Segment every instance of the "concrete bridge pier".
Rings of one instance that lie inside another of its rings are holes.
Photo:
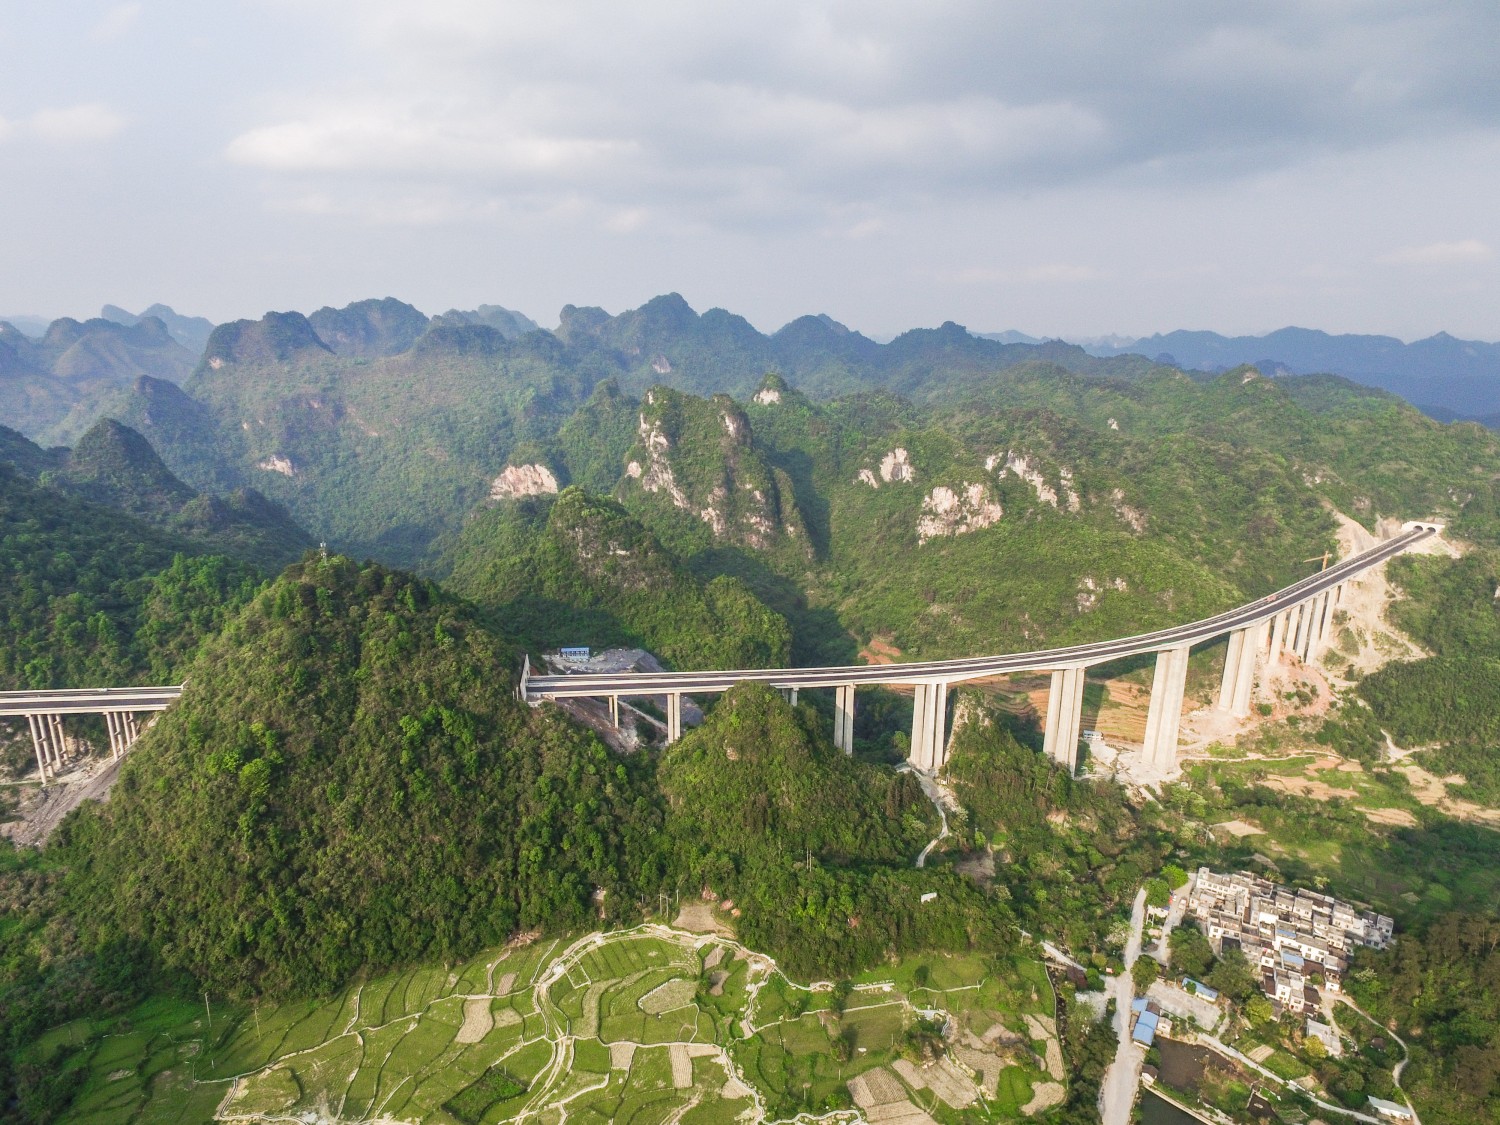
[[[913,728],[909,760],[914,767],[933,772],[943,768],[947,759],[947,741],[946,718],[948,685],[944,683],[915,685]]]
[[[1267,646],[1267,637],[1271,630],[1269,622],[1261,622],[1230,633],[1229,641],[1216,708],[1239,718],[1248,717],[1257,665]]]
[[[1044,732],[1044,754],[1068,770],[1070,774],[1076,772],[1078,756],[1078,745],[1081,734],[1081,716],[1086,669],[1079,667],[1053,670],[1052,674]]]
[[[123,758],[139,736],[139,728],[134,714],[129,712],[104,712],[110,743],[112,758],[116,760]]]
[[[1216,709],[1222,712],[1232,712],[1235,693],[1239,681],[1242,665],[1248,661],[1253,668],[1254,652],[1246,653],[1248,629],[1239,629],[1229,634]]]
[[[1290,615],[1289,611],[1277,614],[1272,625],[1268,657],[1270,663],[1278,662],[1287,642],[1287,634]]]
[[[620,697],[616,694],[609,697],[610,717],[611,725],[613,729],[618,730],[620,726],[619,715],[619,707]]]
[[[1185,645],[1158,652],[1147,720],[1143,752],[1144,764],[1165,774],[1174,767],[1184,698],[1190,646]]]
[[[1323,613],[1320,620],[1318,634],[1318,656],[1326,650],[1332,631],[1334,612],[1339,601],[1342,587],[1336,585],[1324,594],[1323,603]]]
[[[666,740],[669,745],[680,739],[682,732],[682,696],[680,692],[672,692],[667,695],[667,736]]]
[[[853,755],[853,732],[855,708],[855,684],[849,683],[835,687],[834,739],[836,747],[848,755]]]
[[[40,777],[44,785],[48,780],[49,770],[54,780],[60,771],[66,744],[65,737],[60,717],[54,714],[28,714],[27,717],[38,763]]]

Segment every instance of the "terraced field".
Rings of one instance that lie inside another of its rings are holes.
[[[722,937],[647,925],[630,931],[513,944],[452,968],[422,967],[359,984],[328,1001],[213,1010],[183,1002],[149,1004],[106,1027],[77,1023],[50,1033],[61,1065],[87,1068],[86,1085],[67,1120],[82,1122],[432,1122],[444,1125],[496,1125],[511,1122],[677,1125],[779,1121],[814,1114],[904,1123],[1009,1120],[1058,1101],[1061,1075],[1050,986],[1039,964],[936,955],[915,958],[843,985],[791,983],[770,960]]]

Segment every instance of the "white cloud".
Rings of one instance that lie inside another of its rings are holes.
[[[1124,173],[1164,182],[1234,179],[1301,162],[1310,155],[1500,121],[1500,107],[1483,44],[1500,37],[1500,8],[1419,0],[1404,8],[1276,7],[1240,13],[1170,0],[1121,7],[1092,0],[1022,0],[996,8],[961,0],[912,5],[825,0],[767,0],[755,5],[635,3],[456,0],[322,0],[323,32],[360,60],[357,78],[291,95],[227,145],[230,161],[283,174],[320,177],[319,190],[351,201],[370,190],[370,176],[399,180],[392,192],[470,193],[511,200],[518,189],[573,193],[611,214],[643,207],[712,226],[825,228],[851,207],[920,206],[935,199],[1000,196]]]
[[[0,143],[13,139],[29,138],[52,144],[61,145],[102,141],[117,135],[128,123],[126,116],[98,102],[68,107],[44,108],[24,117],[8,120],[0,115]]]
[[[97,40],[110,40],[120,37],[132,28],[139,19],[143,11],[143,4],[138,2],[128,2],[114,5],[95,23],[91,31],[92,37]]]
[[[95,142],[109,139],[123,130],[128,120],[120,113],[100,103],[89,103],[70,107],[41,109],[20,123],[23,132],[44,142],[62,144]]]
[[[1451,242],[1440,242],[1403,248],[1383,257],[1380,261],[1396,264],[1426,266],[1462,265],[1488,262],[1494,258],[1494,252],[1490,246],[1477,239],[1465,239]]]

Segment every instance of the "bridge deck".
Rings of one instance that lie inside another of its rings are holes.
[[[763,682],[775,688],[833,687],[848,684],[908,685],[965,682],[1013,672],[1077,668],[1196,643],[1266,621],[1437,534],[1433,528],[1419,526],[1288,586],[1267,597],[1200,621],[1140,635],[1090,644],[996,656],[898,664],[804,668],[720,670],[716,671],[527,676],[523,686],[526,700],[587,697],[619,694],[642,695],[725,691],[739,681]]]
[[[171,686],[93,689],[70,689],[35,691],[0,691],[0,718],[32,715],[64,715],[163,711],[182,695],[182,685]]]

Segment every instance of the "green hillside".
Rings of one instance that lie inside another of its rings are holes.
[[[794,710],[771,689],[743,683],[724,695],[705,723],[665,751],[658,771],[679,876],[730,896],[742,913],[738,929],[748,943],[773,953],[789,971],[819,977],[871,967],[890,954],[922,949],[1001,951],[1010,943],[1009,915],[1001,903],[952,873],[915,870],[911,862],[937,830],[932,808],[912,775],[895,775],[844,756],[819,731],[809,708]],[[921,902],[922,893],[937,891],[936,901]]]
[[[7,689],[129,685],[144,680],[178,682],[184,661],[203,638],[216,632],[237,606],[247,600],[261,579],[256,569],[245,563],[205,554],[201,547],[184,537],[163,532],[121,512],[31,482],[0,461],[0,685]]]
[[[740,580],[721,576],[705,583],[694,576],[619,504],[570,486],[553,500],[510,501],[480,512],[469,521],[451,554],[450,587],[479,603],[494,608],[507,630],[542,649],[573,643],[646,647],[674,668],[777,667],[790,657],[790,631],[785,620],[759,602]]]
[[[480,624],[470,606],[417,579],[337,557],[300,564],[258,595],[187,668],[187,690],[133,753],[107,806],[86,806],[67,823],[54,848],[69,866],[69,899],[89,919],[98,940],[123,939],[144,944],[165,967],[185,971],[220,994],[319,994],[364,967],[461,956],[527,927],[580,925],[596,916],[598,893],[609,910],[629,902],[656,821],[639,773],[554,712],[532,710],[514,700],[512,677],[518,654]]]

